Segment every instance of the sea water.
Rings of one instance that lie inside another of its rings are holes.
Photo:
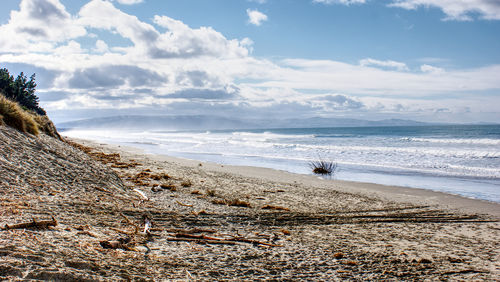
[[[334,179],[375,183],[427,189],[461,195],[467,197],[500,202],[500,125],[449,125],[445,126],[386,127],[318,128],[286,129],[225,130],[211,131],[129,131],[125,130],[109,131],[67,130],[62,134],[72,137],[97,140],[110,143],[139,147],[150,153],[167,155],[230,165],[258,166],[305,174],[311,174],[309,162],[320,159],[337,163],[338,169],[334,175]]]

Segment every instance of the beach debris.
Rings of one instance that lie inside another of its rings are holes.
[[[216,191],[214,190],[207,190],[206,193],[207,196],[214,197],[216,195]]]
[[[120,216],[124,218],[127,223],[128,224],[134,227],[134,230],[135,228],[134,234],[137,234],[139,229],[138,225],[137,225],[133,222],[127,217],[122,213],[120,213]]]
[[[432,263],[432,260],[426,258],[422,258],[418,260],[418,263],[424,264],[428,264]]]
[[[100,244],[102,248],[107,249],[121,249],[129,251],[134,250],[129,244],[131,242],[131,238],[129,237],[125,237],[123,238],[119,238],[116,240],[106,240],[100,241]]]
[[[86,235],[92,237],[96,237],[98,236],[93,233],[87,230],[83,230],[85,231],[79,231],[75,234],[80,235]]]
[[[161,192],[164,190],[162,189],[158,186],[153,186],[151,189],[151,191],[157,193],[157,192]]]
[[[277,206],[270,205],[266,205],[262,207],[262,209],[273,210],[280,210],[285,211],[289,211],[291,210],[285,207]]]
[[[280,229],[280,230],[284,235],[289,236],[291,235],[291,232],[289,230],[285,229]]]
[[[191,194],[196,195],[202,195],[202,194],[199,190],[195,190],[191,192]]]
[[[141,196],[144,201],[149,201],[149,199],[144,192],[136,188],[134,188],[133,191],[134,191],[139,195]]]
[[[208,212],[204,210],[201,210],[197,212],[193,211],[191,213],[196,216],[201,215],[206,215],[210,214]]]
[[[164,183],[159,186],[163,189],[169,190],[174,192],[177,191],[177,187],[173,184],[168,183]]]
[[[192,233],[217,233],[217,231],[212,229],[198,228],[192,228],[192,229],[185,230],[187,229],[167,229],[165,230],[166,232],[175,233],[194,234]]]
[[[243,243],[250,243],[254,245],[259,245],[271,247],[282,247],[282,245],[273,244],[252,239],[245,238],[240,236],[231,236],[231,238],[221,238],[203,235],[199,235],[184,233],[177,233],[172,237],[168,237],[167,240],[170,241],[185,241],[198,243],[203,244],[226,244],[233,245],[240,242]]]
[[[337,259],[342,259],[344,256],[344,254],[340,252],[338,252],[334,254],[334,258]]]
[[[460,258],[448,256],[450,257],[447,258],[449,262],[454,263],[460,263],[464,262],[464,260]]]
[[[237,199],[230,200],[226,199],[216,199],[212,201],[213,204],[222,205],[233,206],[242,207],[251,208],[251,204],[245,201]]]
[[[52,216],[52,220],[46,220],[38,221],[33,218],[31,222],[27,222],[10,225],[6,224],[2,229],[5,230],[17,229],[36,228],[43,229],[47,228],[51,226],[55,226],[58,224],[55,218],[53,217]]]
[[[176,201],[176,203],[182,206],[187,207],[193,207],[193,205],[189,204],[185,204],[179,201]]]
[[[167,180],[171,178],[168,174],[164,173],[160,174],[157,174],[151,175],[151,178],[154,180],[160,180],[164,179]]]
[[[192,186],[192,182],[190,180],[186,180],[182,182],[181,185],[183,187],[188,188],[186,187],[190,187]]]
[[[150,230],[152,226],[152,222],[150,218],[151,217],[146,214],[144,214],[143,217],[144,225],[144,229],[143,233],[148,234],[150,233]]]

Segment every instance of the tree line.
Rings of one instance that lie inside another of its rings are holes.
[[[14,76],[10,74],[6,68],[2,68],[4,69],[0,69],[0,92],[6,97],[19,103],[24,109],[32,111],[40,115],[46,116],[45,110],[39,106],[39,98],[35,94],[36,89],[35,74],[31,75],[28,81],[28,76],[27,78],[22,71],[14,80]]]

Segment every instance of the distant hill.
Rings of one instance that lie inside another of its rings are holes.
[[[87,119],[61,123],[57,124],[58,128],[63,129],[68,129],[72,128],[81,129],[137,129],[160,130],[211,130],[234,129],[278,128],[302,128],[325,127],[363,127],[386,126],[422,126],[430,124],[411,120],[391,119],[375,121],[341,118],[324,118],[318,117],[303,119],[281,120],[265,120],[261,119],[245,120],[214,116],[201,115],[179,116],[154,116],[132,115],[124,115],[122,116],[115,116]]]

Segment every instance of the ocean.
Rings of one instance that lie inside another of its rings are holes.
[[[440,126],[321,128],[196,131],[129,131],[125,130],[107,131],[70,129],[63,132],[66,136],[137,147],[151,154],[161,154],[197,160],[214,162],[222,164],[264,167],[304,174],[312,174],[308,162],[320,159],[337,163],[338,169],[334,175],[334,179],[402,186],[426,189],[460,195],[471,198],[500,202],[500,125],[448,125]]]

